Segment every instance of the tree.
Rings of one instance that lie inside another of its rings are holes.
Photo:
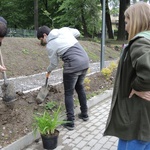
[[[106,0],[106,13],[105,11],[106,15],[105,13],[106,19],[106,24],[107,28],[108,38],[113,39],[114,39],[114,37],[112,29],[112,24],[111,20],[109,7],[108,4],[108,0]],[[101,5],[103,5],[103,0],[101,0]]]
[[[120,0],[119,16],[119,24],[118,31],[117,40],[125,40],[126,38],[125,24],[124,19],[124,11],[126,10],[127,6],[131,5],[130,4],[130,0]]]
[[[33,4],[33,0],[20,0],[22,1],[14,0],[5,0],[1,1],[0,9],[2,13],[1,14],[8,22],[8,27],[14,28],[18,28],[33,29],[34,19],[33,20],[34,13]]]
[[[77,0],[73,1],[69,0],[39,0],[41,1],[35,0],[22,0],[20,1],[16,0],[2,0],[4,1],[0,1],[0,10],[1,14],[8,22],[8,27],[15,28],[33,29],[37,30],[38,26],[45,25],[52,27],[59,28],[65,26],[75,27],[76,28],[80,30],[82,34],[86,37],[93,37],[97,36],[100,32],[101,28],[101,21],[102,17],[101,12],[101,8],[100,1],[98,0]],[[121,40],[125,38],[124,23],[124,11],[129,3],[130,3],[130,0],[120,0],[119,24],[118,35],[117,39],[121,39]],[[110,11],[108,3],[114,6],[118,6],[118,0],[106,0],[106,23],[108,31],[108,37],[113,39],[112,24],[110,16]],[[137,0],[133,0],[131,1],[135,1]],[[114,10],[116,11],[116,7]]]
[[[108,32],[108,36],[110,39],[114,39],[114,37],[112,29],[112,24],[110,16],[110,13],[108,5],[108,0],[106,0],[106,21]]]
[[[112,24],[110,14],[108,3],[108,0],[106,0],[106,23],[108,32],[108,36],[110,39],[114,39],[114,37],[112,29]],[[101,0],[101,4],[102,4],[102,0]]]
[[[36,31],[38,28],[38,0],[34,0],[34,27]]]
[[[39,10],[39,26],[44,25],[46,25],[53,28],[55,26],[56,28],[60,27],[60,25],[57,20],[56,18],[60,15],[58,11],[59,7],[63,3],[58,0],[40,0],[39,3],[40,8],[39,8],[38,12]]]
[[[93,36],[98,33],[100,32],[100,24],[101,26],[100,17],[100,10],[101,10],[99,5],[99,1],[97,0],[92,1],[90,0],[77,0],[73,1],[67,0],[59,0],[63,3],[62,4],[59,8],[59,10],[60,16],[59,16],[56,18],[60,23],[63,26],[69,26],[78,28],[79,30],[83,32],[84,36]]]

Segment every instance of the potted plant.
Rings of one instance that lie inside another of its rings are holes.
[[[42,140],[43,144],[43,148],[46,149],[55,149],[57,147],[59,132],[59,130],[57,130],[57,127],[62,124],[66,123],[66,121],[63,121],[60,117],[60,105],[59,108],[55,110],[50,114],[47,110],[43,111],[45,112],[41,114],[36,114],[33,119],[34,119],[33,127],[34,129],[34,133],[36,133],[38,131],[41,135]]]

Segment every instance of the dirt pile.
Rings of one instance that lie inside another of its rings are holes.
[[[28,133],[32,131],[32,121],[34,113],[38,112],[39,113],[45,110],[47,105],[49,102],[56,103],[56,108],[60,103],[62,106],[62,110],[65,115],[65,110],[63,98],[64,97],[63,84],[58,84],[60,85],[52,86],[49,85],[49,93],[45,100],[42,104],[38,105],[35,100],[37,95],[39,91],[37,91],[25,94],[21,93],[22,92],[17,93],[17,100],[12,104],[14,105],[5,105],[1,100],[0,103],[0,136],[0,147],[4,147],[9,144],[15,141]],[[97,94],[104,91],[104,90],[109,89],[113,86],[114,78],[114,72],[112,75],[109,79],[105,80],[107,79],[99,73],[96,73],[88,77],[89,83],[85,85],[86,93],[88,98]],[[76,108],[78,104],[76,92],[74,95],[75,102],[75,106]]]

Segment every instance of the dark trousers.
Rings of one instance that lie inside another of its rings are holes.
[[[73,119],[74,121],[74,102],[73,97],[74,91],[75,89],[78,95],[78,98],[79,100],[81,113],[86,114],[87,114],[87,101],[85,92],[83,84],[85,76],[86,76],[87,69],[85,69],[85,70],[74,73],[63,73],[64,93],[65,91],[65,104],[67,116],[67,119],[72,121]]]

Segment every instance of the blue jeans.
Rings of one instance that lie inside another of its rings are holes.
[[[118,149],[116,150],[150,150],[150,142],[147,142],[139,140],[132,140],[128,141],[119,139],[118,145]]]
[[[87,101],[85,92],[83,84],[85,76],[86,76],[87,69],[85,69],[85,70],[74,73],[63,73],[63,80],[65,96],[65,104],[67,116],[67,119],[72,121],[74,120],[74,102],[73,97],[74,91],[75,89],[78,95],[78,98],[79,100],[81,113],[86,114],[87,114]]]

